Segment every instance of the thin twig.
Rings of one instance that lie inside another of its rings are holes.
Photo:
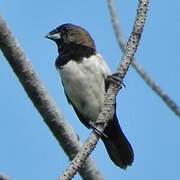
[[[139,3],[136,17],[132,32],[129,38],[125,52],[122,57],[121,62],[122,62],[118,68],[119,78],[120,82],[122,82],[131,63],[134,55],[137,49],[143,29],[144,24],[145,22],[147,10],[149,1],[147,0],[139,0]],[[89,137],[83,145],[83,146],[81,150],[76,156],[65,171],[63,175],[58,179],[62,180],[70,180],[75,175],[79,168],[83,165],[87,158],[93,150],[98,141],[100,137],[95,131],[92,131]],[[113,113],[114,107],[113,109],[114,105],[115,98],[118,92],[122,87],[122,85],[120,84],[110,84],[110,86],[107,92],[105,97],[105,101],[100,113],[97,119],[97,122],[99,122],[97,126],[98,129],[103,132],[107,124]]]
[[[136,71],[148,85],[163,101],[176,115],[180,117],[180,108],[161,88],[145,71],[142,67],[142,66],[139,65],[135,59],[133,59],[132,65],[133,67]],[[113,0],[107,0],[108,7],[110,14],[113,27],[116,37],[117,41],[119,46],[123,53],[125,51],[126,43],[124,39],[124,37],[122,33],[119,19]]]
[[[10,31],[6,24],[4,19],[0,15],[0,47],[4,55],[24,88],[24,89],[36,108],[42,116],[44,121],[47,125],[67,155],[71,160],[75,156],[80,149],[80,145],[78,141],[77,136],[70,125],[65,121],[63,117],[52,98],[48,94],[38,76],[34,70],[33,70],[32,66],[29,61],[19,44]],[[103,178],[100,172],[96,168],[94,164],[91,160],[88,160],[84,166],[83,166],[79,172],[83,179],[90,180],[102,180]]]
[[[180,107],[171,99],[172,98],[168,96],[162,89],[144,70],[137,62],[138,61],[134,61],[134,63],[132,63],[132,65],[134,68],[143,79],[151,88],[163,101],[176,115],[180,117]]]

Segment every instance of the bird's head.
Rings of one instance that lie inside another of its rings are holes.
[[[93,40],[88,32],[83,28],[79,26],[71,24],[67,23],[69,24],[64,24],[49,32],[45,37],[51,40],[55,41],[59,48],[60,47],[65,47],[74,45],[78,45],[95,49],[95,45]]]

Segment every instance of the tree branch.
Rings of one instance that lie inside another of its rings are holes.
[[[8,176],[4,174],[0,174],[0,180],[10,180],[12,179]]]
[[[153,91],[160,97],[163,101],[176,115],[180,117],[180,108],[161,88],[145,71],[142,66],[139,65],[135,59],[133,59],[132,65],[133,67],[136,71],[142,78]],[[124,39],[124,37],[122,33],[121,28],[119,21],[119,18],[117,14],[113,0],[107,0],[108,7],[110,14],[113,27],[117,41],[119,46],[122,51],[123,52],[124,52],[126,47],[126,43]]]
[[[146,15],[148,7],[148,0],[139,0],[139,3],[136,17],[132,32],[130,36],[124,53],[121,59],[121,63],[122,62],[118,68],[119,78],[120,82],[122,82],[132,61],[134,55],[137,49],[143,29],[144,23],[145,23]],[[95,147],[100,137],[95,131],[92,131],[89,137],[83,145],[81,150],[76,156],[65,171],[63,175],[58,179],[62,180],[70,180],[83,165],[87,158],[93,150]],[[102,132],[103,132],[108,122],[112,115],[113,115],[115,98],[118,92],[122,87],[122,85],[120,84],[110,84],[110,86],[107,92],[105,97],[105,101],[100,113],[97,119],[97,128]]]
[[[42,116],[44,121],[47,125],[63,149],[70,159],[74,157],[80,149],[80,145],[78,141],[77,136],[70,125],[64,120],[62,113],[60,113],[55,103],[51,97],[50,97],[39,79],[38,75],[34,71],[28,59],[17,41],[13,36],[6,24],[3,18],[0,15],[0,47],[4,55],[21,83],[24,89],[36,108]],[[83,179],[88,180],[102,180],[103,178],[100,173],[96,168],[93,162],[89,159],[79,172]]]

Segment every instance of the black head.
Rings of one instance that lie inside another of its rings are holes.
[[[68,61],[67,59],[73,59],[78,61],[84,57],[88,57],[93,54],[95,54],[96,50],[94,42],[89,33],[83,28],[79,26],[71,24],[67,23],[69,24],[64,24],[49,32],[45,37],[52,40],[57,44],[59,53],[60,53],[59,59],[63,59],[64,57],[66,60],[64,61]]]
[[[45,37],[54,41],[59,45],[62,45],[63,43],[68,44],[75,43],[73,44],[78,44],[90,47],[95,48],[95,45],[93,40],[88,32],[83,28],[79,26],[71,24],[67,23],[69,24],[64,24],[60,26],[48,33]]]

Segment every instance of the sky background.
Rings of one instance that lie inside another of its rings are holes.
[[[89,0],[85,1],[75,0],[77,1],[64,0],[42,1],[5,0],[7,1],[0,1],[0,13],[5,19],[13,33],[20,43],[31,62],[35,70],[53,98],[63,112],[64,116],[79,135],[83,142],[88,136],[90,131],[80,123],[72,109],[67,102],[60,82],[60,78],[54,66],[54,62],[57,56],[57,50],[54,43],[44,38],[45,34],[56,27],[64,23],[70,22],[81,26],[89,31],[96,43],[97,49],[106,60],[112,70],[115,71],[119,60],[122,54],[118,48],[112,27],[107,6],[106,1]],[[109,158],[102,143],[100,141],[91,156],[95,161],[98,167],[106,179],[137,180],[167,179],[180,180],[180,120],[144,82],[131,67],[124,81],[127,87],[122,89],[119,94],[117,100],[117,113],[123,130],[134,148],[135,158],[133,165],[124,171],[115,166]],[[69,164],[68,159],[34,107],[21,86],[9,65],[1,53],[0,54],[0,140],[1,144],[0,151],[0,171],[8,175],[14,180],[54,180]],[[180,80],[179,75],[180,63],[179,58],[180,4],[180,0],[151,1],[147,21],[139,47],[135,57],[138,61],[160,86],[180,105]],[[131,31],[138,1],[132,1],[122,0],[116,2],[123,32],[126,39]],[[74,179],[81,179],[77,174]]]

